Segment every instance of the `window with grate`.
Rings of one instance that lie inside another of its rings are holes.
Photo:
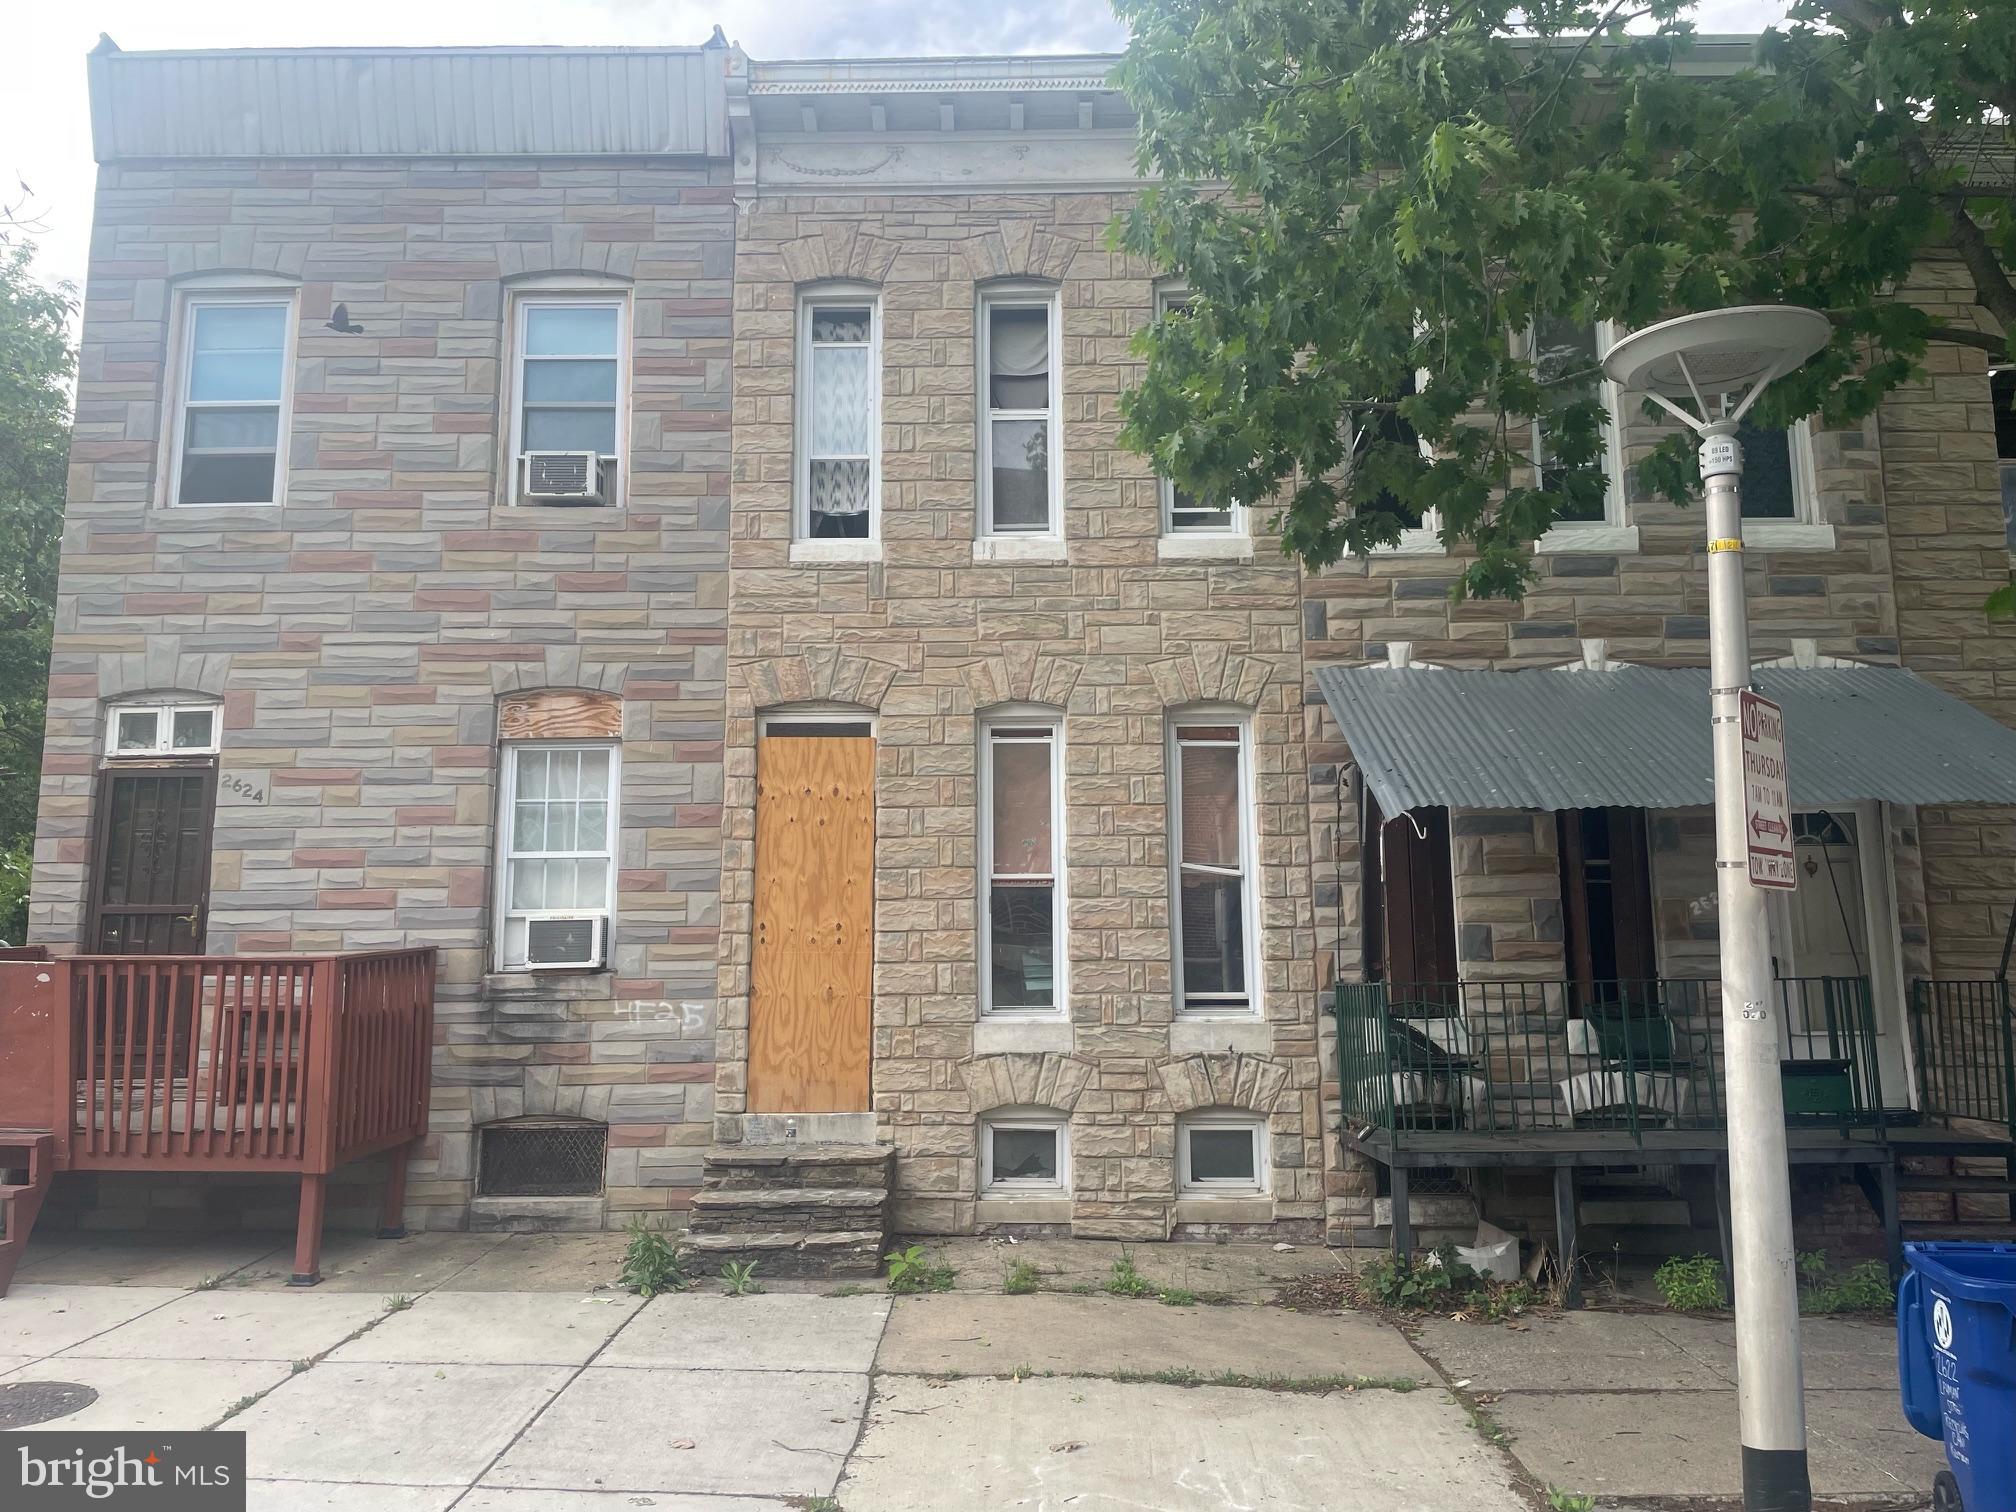
[[[579,1119],[546,1117],[526,1117],[489,1125],[479,1130],[478,1196],[523,1197],[598,1195],[603,1189],[607,1125]]]

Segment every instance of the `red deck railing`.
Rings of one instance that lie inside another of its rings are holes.
[[[72,1120],[57,1165],[73,1169],[263,1169],[325,1174],[341,1163],[419,1136],[426,1128],[435,952],[427,949],[303,957],[73,957],[49,963],[57,978],[56,1001],[69,1003],[68,1052],[56,1061],[70,1070]]]

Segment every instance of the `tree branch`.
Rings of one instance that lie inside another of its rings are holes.
[[[1946,326],[1935,326],[1926,333],[1931,341],[1971,347],[2005,360],[2011,356],[2011,343],[2007,338],[1993,334]]]

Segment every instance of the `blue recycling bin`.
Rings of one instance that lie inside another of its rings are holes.
[[[1976,1243],[1915,1243],[1905,1245],[1906,1272],[1898,1289],[1897,1316],[1900,1389],[1905,1417],[1919,1433],[1945,1443],[1949,1469],[1938,1474],[1932,1494],[1936,1512],[2016,1512],[2016,1245]]]

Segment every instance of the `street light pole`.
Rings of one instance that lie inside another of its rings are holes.
[[[1753,306],[1670,319],[1622,339],[1604,356],[1605,373],[1624,390],[1643,392],[1702,436],[1698,459],[1706,497],[1718,915],[1741,1456],[1745,1512],[1811,1512],[1778,1015],[1765,895],[1750,874],[1741,704],[1751,680],[1741,516],[1739,423],[1764,387],[1826,346],[1832,329],[1818,312],[1786,306]],[[1711,413],[1709,397],[1745,393],[1733,411]]]
[[[1766,895],[1749,877],[1740,699],[1751,678],[1740,498],[1741,449],[1733,419],[1704,424],[1699,459],[1706,500],[1718,914],[1733,1262],[1742,1468],[1746,1512],[1805,1512],[1811,1506],[1787,1144]]]

